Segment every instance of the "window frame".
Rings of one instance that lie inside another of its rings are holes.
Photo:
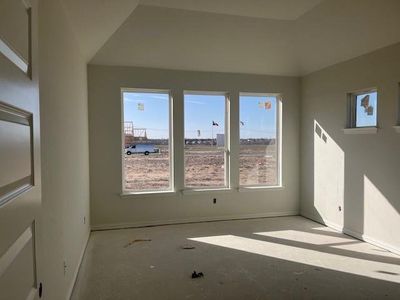
[[[239,145],[238,160],[239,190],[244,190],[248,189],[255,190],[281,188],[283,188],[282,177],[282,133],[283,129],[282,124],[283,98],[282,93],[268,93],[246,92],[240,92],[238,100],[239,100],[238,107],[239,114],[239,118],[238,123],[240,122],[240,101],[241,97],[276,97],[276,128],[277,132],[276,136],[277,158],[276,166],[277,170],[277,185],[268,185],[264,183],[247,185],[242,185],[240,182],[240,142],[241,138],[240,133],[240,124],[239,127],[239,139],[238,141]]]
[[[173,100],[172,91],[169,89],[159,89],[137,88],[120,88],[121,101],[121,117],[120,121],[121,127],[121,147],[122,151],[121,156],[122,174],[121,195],[143,195],[152,194],[175,193],[175,178],[174,153],[173,124]],[[170,174],[169,186],[167,189],[153,190],[127,190],[125,187],[125,138],[124,124],[125,120],[124,113],[124,93],[143,93],[168,94],[169,122],[169,142],[168,146],[169,156],[169,176]]]
[[[371,129],[374,130],[378,128],[379,120],[378,116],[379,96],[378,89],[376,88],[369,88],[367,89],[359,90],[348,93],[348,112],[347,129],[353,129],[361,131],[362,130],[367,130]],[[372,126],[357,126],[357,97],[361,95],[367,94],[371,94],[369,93],[376,93],[377,95],[376,106],[375,110],[376,118],[376,124]]]
[[[212,91],[190,90],[183,90],[183,103],[182,107],[183,115],[183,177],[183,192],[185,193],[207,191],[225,191],[231,189],[230,184],[230,118],[230,93],[226,91]],[[224,146],[224,186],[208,186],[204,187],[188,186],[186,184],[186,177],[185,142],[185,95],[203,95],[207,96],[211,95],[224,96],[225,98],[225,105],[224,128],[224,137],[225,135]]]

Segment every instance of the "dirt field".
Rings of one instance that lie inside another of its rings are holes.
[[[264,146],[258,145],[242,145],[240,151],[240,185],[277,185],[277,162],[276,149],[275,145]]]
[[[125,190],[164,190],[169,188],[169,169],[170,171],[168,148],[169,147],[161,145],[155,147],[160,149],[160,153],[147,155],[141,154],[125,155]]]
[[[127,190],[161,190],[169,188],[169,162],[168,147],[164,146],[157,146],[160,150],[160,154],[151,154],[147,156],[141,154],[125,155],[125,166],[126,182],[125,186]],[[225,186],[224,154],[223,151],[207,146],[197,145],[195,146],[185,146],[185,168],[186,180],[185,185],[189,187],[220,187]],[[260,184],[273,185],[277,184],[276,179],[276,153],[274,144],[270,146],[252,145],[242,145],[240,152],[240,179],[241,185],[255,185]]]

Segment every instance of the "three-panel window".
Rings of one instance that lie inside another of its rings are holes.
[[[232,172],[239,172],[239,181],[236,185],[244,187],[280,186],[280,99],[278,95],[241,93],[239,99],[238,139],[231,140],[232,133],[230,126],[230,96],[224,92],[208,92],[186,91],[183,94],[183,116],[175,116],[176,120],[183,120],[183,180],[184,189],[191,190],[223,189],[230,188]],[[122,161],[123,193],[175,191],[172,137],[172,126],[176,125],[172,113],[172,101],[169,91],[125,89],[122,92],[122,142],[123,146]],[[237,147],[238,170],[230,170],[230,147]]]

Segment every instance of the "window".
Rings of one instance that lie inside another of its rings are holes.
[[[354,93],[350,94],[350,114],[349,127],[354,128],[377,127],[377,90],[371,90],[369,91]]]
[[[184,110],[185,144],[184,148],[185,170],[185,187],[192,188],[221,188],[228,186],[228,161],[227,157],[228,153],[227,124],[227,107],[228,100],[225,93],[208,93],[186,92],[184,96]]]
[[[240,93],[240,155],[239,159],[240,167],[240,186],[276,186],[280,185],[280,159],[279,155],[280,151],[280,100],[278,95],[268,95]]]
[[[173,186],[172,166],[171,161],[172,153],[171,138],[171,102],[169,92],[165,91],[129,90],[122,90],[123,112],[123,188],[124,192],[160,191],[171,190]]]

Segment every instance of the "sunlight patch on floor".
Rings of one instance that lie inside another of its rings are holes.
[[[400,266],[395,264],[386,263],[334,254],[298,247],[291,246],[248,238],[232,235],[222,235],[218,236],[214,236],[191,238],[189,240],[195,241],[228,248],[246,252],[275,258],[293,262],[300,263],[322,268],[359,275],[382,280],[400,283]]]
[[[322,234],[316,233],[312,233],[303,231],[295,230],[281,230],[283,231],[262,232],[254,233],[257,235],[265,236],[293,241],[318,245],[333,244],[342,243],[357,242],[353,239],[344,237],[339,237]]]

